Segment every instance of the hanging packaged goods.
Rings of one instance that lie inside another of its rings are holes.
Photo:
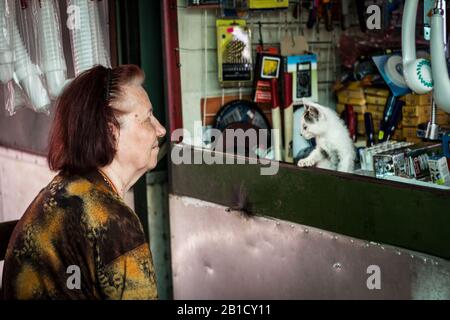
[[[100,21],[98,1],[82,0],[67,0],[68,5],[74,7],[78,8],[80,20],[77,27],[69,28],[72,47],[72,54],[74,58],[74,62],[75,76],[90,68],[98,64],[102,65],[106,67],[110,67],[110,60],[109,55],[105,48],[104,37],[103,38],[102,27],[103,23]]]
[[[26,102],[25,106],[27,106],[38,112],[49,113],[50,103],[50,98],[46,88],[44,78],[42,75],[40,47],[46,45],[38,40],[38,31],[35,25],[40,23],[39,18],[36,14],[37,11],[35,7],[37,3],[33,1],[25,1],[21,2],[13,1],[8,1],[11,12],[11,19],[10,30],[14,48],[14,77],[16,81],[13,82],[14,89],[10,91],[10,98],[22,95],[26,97]],[[25,105],[18,105],[15,100],[12,109],[8,110],[11,115],[15,113],[17,109]],[[14,93],[17,89],[18,93]]]
[[[304,97],[316,102],[318,101],[318,85],[317,62],[317,56],[314,54],[309,54],[307,55],[289,56],[285,58],[286,67],[286,71],[293,73],[293,99],[294,103],[299,103]]]
[[[226,18],[234,18],[243,19],[248,17],[248,12],[249,8],[247,0],[220,0],[221,17]]]
[[[105,14],[100,14],[99,1],[83,0],[69,0],[65,1],[45,0],[0,0],[0,81],[4,105],[9,115],[14,115],[20,108],[27,107],[37,112],[49,114],[52,101],[56,100],[69,81],[68,70],[75,71],[70,77],[76,76],[95,65],[111,66],[109,54],[105,41],[104,31],[106,23],[102,20]],[[63,41],[63,28],[67,28],[70,38]],[[72,49],[72,59],[67,60],[64,53]],[[66,11],[68,15],[66,22],[62,20],[60,13]],[[65,43],[70,44],[70,49],[64,50]],[[73,61],[73,65],[67,66],[67,61]]]
[[[251,86],[253,79],[253,68],[251,46],[251,40],[250,31],[246,26],[246,20],[216,20],[217,32],[217,37],[218,75],[221,86],[226,87]]]
[[[210,7],[218,7],[220,3],[220,0],[187,0],[187,6],[190,7],[201,7],[205,6]]]
[[[289,4],[289,0],[248,0],[249,4],[249,9],[265,9],[284,8],[288,8]]]
[[[447,129],[449,116],[433,108],[432,94],[417,94],[404,72],[405,58],[402,51],[402,30],[412,40],[412,34],[401,28],[401,12],[404,8],[404,2],[400,0],[386,2],[375,0],[361,1],[352,5],[347,1],[321,0],[299,1],[251,1],[223,0],[218,2],[220,7],[212,18],[206,8],[202,13],[201,26],[204,30],[205,39],[197,47],[187,44],[185,50],[202,50],[205,64],[202,68],[202,79],[206,81],[201,93],[201,112],[205,126],[210,126],[220,107],[233,100],[252,100],[260,109],[273,129],[281,129],[281,136],[272,134],[272,146],[266,155],[270,154],[270,158],[293,163],[307,157],[316,147],[316,135],[307,140],[301,134],[305,100],[311,100],[334,109],[343,122],[356,150],[372,147],[394,141],[405,142],[404,146],[422,141],[425,137],[430,140],[441,138]],[[367,26],[367,7],[374,4],[379,5],[382,15],[379,28],[375,30]],[[430,60],[429,44],[419,36],[415,43],[418,48],[415,56],[420,59]],[[207,82],[212,71],[208,65],[212,51],[217,57],[218,84]],[[217,49],[208,42],[208,32],[213,32],[212,20],[216,25]],[[364,28],[363,32],[348,23],[359,13]],[[429,85],[433,79],[426,71],[427,65],[422,63],[423,72],[419,70],[424,82]],[[439,128],[437,136],[430,136],[428,127],[431,122]],[[202,1],[190,1],[189,5],[201,5]],[[357,169],[361,159],[356,158],[355,163]],[[339,25],[347,31],[336,29]],[[416,177],[410,173],[409,178]]]
[[[60,93],[65,83],[67,76],[67,68],[63,50],[62,38],[60,28],[61,22],[59,15],[59,7],[58,3],[51,0],[40,0],[38,9],[39,17],[38,32],[40,37],[39,39],[41,43],[46,45],[41,45],[42,69],[45,75],[49,93],[52,98],[56,98]]]

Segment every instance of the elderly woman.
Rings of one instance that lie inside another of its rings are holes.
[[[49,145],[48,160],[50,168],[58,172],[54,179],[41,191],[30,205],[16,227],[9,244],[4,265],[3,284],[4,298],[9,299],[157,299],[157,292],[152,257],[141,223],[136,214],[123,201],[124,195],[143,174],[157,165],[158,139],[165,135],[165,130],[154,116],[148,96],[142,86],[145,74],[135,65],[125,65],[111,69],[97,66],[85,72],[72,81],[65,89],[56,103],[56,112]]]

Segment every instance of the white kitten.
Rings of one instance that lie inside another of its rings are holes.
[[[298,166],[305,167],[316,166],[320,168],[342,171],[343,172],[353,172],[354,166],[355,153],[353,143],[348,131],[343,121],[340,119],[335,111],[329,108],[304,99],[305,111],[302,117],[301,134],[307,139],[315,138],[316,142],[316,148],[305,158],[298,161]]]

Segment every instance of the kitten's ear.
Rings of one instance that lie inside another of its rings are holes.
[[[304,116],[305,121],[309,122],[310,123],[317,122],[319,119],[319,110],[313,106],[307,105],[305,105],[305,109]]]
[[[309,109],[308,110],[310,114],[313,119],[318,120],[321,113],[318,108],[317,108],[313,106],[309,106]]]

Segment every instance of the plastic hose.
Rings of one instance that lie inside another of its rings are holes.
[[[416,54],[416,38],[415,40],[416,19],[418,4],[419,0],[409,0],[405,2],[402,23],[402,49],[403,71],[403,76],[409,88],[413,91],[419,94],[424,94],[431,91],[433,88],[432,69],[430,65],[430,61],[421,58],[417,59]]]
[[[431,36],[430,45],[431,49],[432,69],[434,81],[434,86],[433,97],[438,107],[449,113],[450,111],[450,80],[448,75],[446,57],[445,58],[444,35],[444,18],[443,18],[445,7],[445,2],[441,1],[436,1],[437,5],[433,12],[431,19]]]

